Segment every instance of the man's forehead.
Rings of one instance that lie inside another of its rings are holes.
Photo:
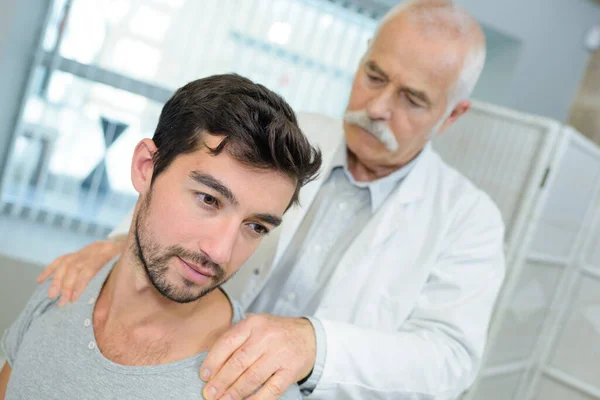
[[[449,88],[455,83],[458,78],[462,64],[463,53],[461,48],[455,43],[445,40],[436,41],[421,37],[415,32],[403,36],[402,29],[398,32],[382,30],[373,40],[365,60],[374,63],[385,72],[391,80],[398,81],[403,85],[412,86],[416,89],[436,94]]]

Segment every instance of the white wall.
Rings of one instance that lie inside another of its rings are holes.
[[[473,94],[473,98],[495,104],[505,105],[511,102],[512,95],[512,83],[515,77],[515,71],[522,49],[521,42],[511,37],[502,34],[492,29],[484,28],[486,37],[487,55],[485,67]]]
[[[50,0],[0,0],[0,103],[3,107],[0,107],[0,178],[2,173],[11,144],[12,134],[29,73],[33,60],[34,51],[37,44]]]
[[[465,7],[484,25],[519,40],[522,48],[515,69],[509,97],[503,105],[523,111],[546,116],[563,121],[567,119],[572,104],[585,71],[590,54],[583,46],[584,34],[588,28],[600,22],[600,8],[590,0],[506,0],[500,1],[456,0]]]

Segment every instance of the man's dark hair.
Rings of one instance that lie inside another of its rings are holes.
[[[153,139],[158,151],[153,155],[154,169],[152,182],[169,166],[178,155],[192,152],[204,145],[202,139],[203,135],[207,134],[225,137],[218,146],[209,150],[214,156],[225,150],[238,161],[252,168],[274,170],[283,173],[296,181],[297,187],[290,204],[298,203],[298,194],[301,187],[315,178],[321,164],[321,151],[312,146],[299,128],[295,114],[289,105],[278,95],[261,85],[235,74],[223,74],[195,80],[178,89],[163,107]]]

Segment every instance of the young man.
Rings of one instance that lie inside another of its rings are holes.
[[[197,373],[207,351],[221,334],[244,317],[240,306],[230,300],[220,286],[229,279],[252,254],[264,236],[279,225],[286,210],[296,201],[300,187],[313,178],[320,167],[321,153],[310,145],[299,129],[293,111],[280,97],[265,88],[239,76],[221,75],[194,81],[179,89],[163,108],[153,140],[145,139],[136,146],[131,167],[132,183],[139,195],[127,241],[127,251],[104,267],[82,294],[86,301],[64,307],[47,298],[48,284],[42,285],[35,293],[18,319],[6,333],[1,345],[9,360],[0,373],[0,399],[59,399],[156,398],[197,399],[204,386]],[[297,387],[291,387],[282,398],[300,397]]]

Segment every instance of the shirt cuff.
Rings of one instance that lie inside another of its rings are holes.
[[[327,351],[327,342],[324,329],[321,323],[318,319],[310,317],[303,317],[310,321],[315,331],[316,341],[316,358],[314,367],[307,379],[304,380],[299,386],[301,393],[305,396],[310,395],[316,387],[323,373]]]

